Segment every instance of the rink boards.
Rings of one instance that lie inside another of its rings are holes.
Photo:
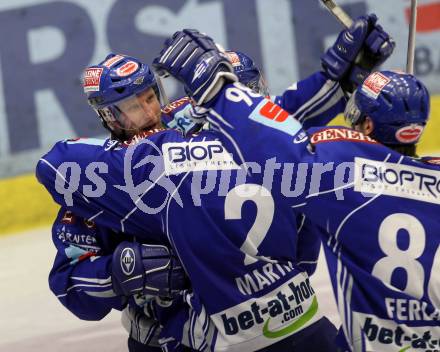
[[[37,226],[48,226],[56,214],[57,208],[50,197],[36,180],[33,174],[27,174],[22,176],[0,180],[0,214],[2,214],[0,221],[0,234],[15,232],[30,228]],[[437,96],[432,99],[432,109],[431,118],[420,143],[418,151],[420,155],[440,155],[440,141],[438,138],[438,131],[440,131],[440,96]],[[332,124],[344,124],[343,118],[339,117],[332,122]]]

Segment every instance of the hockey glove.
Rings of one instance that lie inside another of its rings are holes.
[[[234,72],[232,65],[225,54],[219,50],[211,38],[193,29],[185,29],[182,31],[178,31],[170,38],[165,41],[164,47],[157,58],[153,60],[153,65],[159,74],[169,73],[184,84],[185,91],[195,101],[196,105],[205,105],[216,96],[226,82],[234,82],[238,80]]]
[[[392,53],[395,47],[395,43],[388,33],[385,32],[381,26],[377,24],[377,16],[373,14],[366,16],[361,16],[354,21],[351,27],[341,32],[333,46],[327,50],[325,54],[321,57],[322,66],[325,74],[331,79],[340,82],[344,91],[352,93],[357,86],[361,84],[370,73],[387,59]]]
[[[113,253],[112,264],[112,283],[114,292],[119,295],[130,296],[136,294],[141,294],[152,295],[170,298],[189,287],[189,282],[179,261],[170,248],[162,245],[150,245],[124,241],[119,244]]]

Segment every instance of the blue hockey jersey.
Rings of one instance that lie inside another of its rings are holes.
[[[304,132],[300,124],[277,106],[235,83],[225,88],[210,112],[209,121],[213,129],[187,140],[175,131],[160,131],[129,147],[106,148],[107,141],[89,140],[59,142],[37,165],[37,176],[58,203],[72,207],[82,216],[96,216],[96,222],[147,237],[164,233],[176,250],[190,277],[194,290],[189,300],[193,314],[191,340],[202,347],[206,344],[214,350],[251,350],[262,347],[297,331],[317,319],[316,300],[308,279],[294,267],[296,214],[303,213],[325,230],[327,256],[344,328],[350,347],[356,351],[392,351],[410,348],[425,351],[437,345],[440,335],[438,318],[439,294],[435,269],[439,260],[438,219],[432,215],[438,210],[439,174],[438,165],[428,165],[396,153],[357,132],[343,128],[326,128]],[[106,186],[97,192],[88,191],[99,180],[106,180]],[[100,173],[87,173],[87,168],[98,167],[97,162],[103,163],[98,169]],[[198,213],[197,222],[184,223]]]
[[[120,299],[111,294],[110,269],[111,254],[118,243],[127,236],[123,237],[115,232],[97,225],[93,222],[78,217],[65,209],[61,209],[55,221],[52,231],[52,237],[58,252],[53,267],[49,276],[49,283],[53,292],[67,308],[80,318],[88,320],[102,319],[112,308],[121,309],[122,305]],[[291,112],[298,112],[298,116],[307,126],[318,125],[327,122],[343,109],[344,103],[340,89],[336,82],[328,81],[323,74],[319,72],[307,78],[292,85],[281,96],[272,98]],[[299,216],[298,264],[310,275],[315,271],[319,250],[319,243],[313,231],[308,230],[312,226],[303,214]],[[162,121],[166,127],[179,130],[186,135],[193,133],[201,127],[193,122],[188,118],[191,105],[188,96],[172,102],[162,109]],[[308,114],[301,113],[308,109]],[[89,242],[93,241],[93,247]]]
[[[192,282],[193,292],[188,298],[189,346],[201,349],[209,347],[213,350],[254,350],[269,345],[304,328],[320,318],[315,294],[305,273],[293,265],[296,261],[296,218],[290,208],[287,214],[277,209],[285,209],[264,185],[262,175],[248,186],[244,170],[240,165],[240,156],[232,150],[227,150],[219,139],[221,135],[214,131],[206,131],[192,138],[184,138],[178,131],[164,130],[150,135],[132,145],[121,145],[111,148],[107,140],[78,140],[61,142],[41,160],[37,169],[37,176],[51,191],[56,201],[83,217],[89,218],[93,215],[95,223],[129,233],[136,233],[139,238],[161,241],[169,240],[178,254]],[[67,195],[58,193],[65,185],[66,176],[69,180],[77,179],[79,188]],[[185,222],[197,214],[197,220],[189,226]],[[278,191],[279,202],[285,202]],[[102,176],[108,178],[104,185]],[[69,168],[68,176],[63,170]]]
[[[314,124],[326,123],[333,118],[335,114],[341,112],[345,104],[344,98],[338,84],[334,82],[327,80],[322,73],[316,73],[307,79],[299,82],[293,85],[280,97],[274,97],[273,99],[290,111],[299,113],[296,115],[307,126],[311,126]],[[313,235],[315,231],[306,231],[311,226],[310,222],[306,220],[304,215],[300,213],[298,222],[300,232],[302,229],[305,234],[298,243],[299,246],[297,260],[304,270],[310,274],[314,271],[319,250],[319,243]],[[194,131],[196,126],[187,119],[185,114],[189,107],[189,102],[188,98],[184,98],[172,103],[163,110],[163,121],[170,127],[178,129],[186,133]],[[86,294],[82,294],[82,300],[78,300],[77,293],[69,290],[67,294],[61,294],[58,296],[66,298],[70,296],[75,296],[69,300],[70,304],[69,309],[75,312],[79,309],[82,313],[76,312],[77,315],[85,313],[87,318],[92,319],[97,315],[91,308],[87,316],[87,311],[81,309],[82,302],[91,299]],[[52,281],[55,282],[61,278],[61,283],[66,283],[66,276],[68,272],[53,270],[51,274]],[[89,262],[85,261],[80,264],[84,269]],[[104,298],[104,307],[108,304],[109,300]],[[64,299],[64,304],[66,304],[66,299]],[[99,273],[104,274],[103,270]]]

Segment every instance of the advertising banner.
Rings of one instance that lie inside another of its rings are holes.
[[[1,0],[0,5],[0,177],[12,176],[32,171],[38,158],[56,140],[77,136],[97,136],[105,134],[96,115],[86,102],[81,83],[82,70],[88,65],[98,63],[110,52],[128,54],[150,63],[160,50],[165,38],[181,28],[196,28],[209,34],[226,48],[246,52],[262,67],[272,93],[279,93],[295,81],[319,69],[321,54],[341,30],[341,26],[318,1],[282,0],[186,0],[81,0],[59,1],[27,0]],[[416,47],[415,72],[428,86],[432,94],[440,94],[440,0],[420,0]],[[382,24],[393,36],[398,44],[395,54],[386,64],[386,68],[405,70],[410,1],[400,0],[339,0],[339,4],[353,17],[373,12],[378,15]],[[180,94],[177,86],[167,85],[170,97]]]

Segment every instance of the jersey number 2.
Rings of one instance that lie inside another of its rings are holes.
[[[242,218],[241,210],[243,205],[246,201],[252,201],[257,207],[256,217],[253,224],[248,232],[245,240],[240,249],[245,253],[244,264],[249,265],[257,261],[258,246],[262,243],[272,223],[275,209],[274,200],[271,194],[267,189],[260,185],[254,184],[241,184],[230,190],[226,196],[225,203],[225,220],[237,220]]]

